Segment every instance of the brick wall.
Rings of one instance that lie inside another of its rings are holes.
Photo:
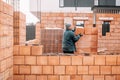
[[[97,19],[95,20],[97,20],[98,34],[98,48],[101,52],[102,51],[104,52],[100,54],[116,54],[120,53],[120,47],[119,49],[120,45],[120,15],[118,14],[113,14],[115,15],[111,14],[97,14]],[[110,32],[108,32],[107,31],[106,36],[102,36],[102,25],[103,21],[99,20],[99,17],[113,17],[113,19],[114,20],[110,21]]]
[[[24,45],[26,41],[26,18],[24,14],[20,12],[14,12],[14,45]]]
[[[86,56],[43,56],[42,57],[41,52],[34,52],[34,50],[37,51],[35,48],[36,47],[26,46],[14,46],[14,80],[120,80],[120,58],[119,60],[120,56],[118,55],[104,55]],[[39,50],[40,48],[39,46],[39,48],[37,47]]]
[[[11,6],[4,2],[0,0],[0,80],[12,80],[13,76],[13,8]]]

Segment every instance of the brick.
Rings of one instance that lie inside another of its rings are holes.
[[[43,46],[32,46],[32,55],[42,55],[43,51],[42,48],[43,50]]]
[[[99,74],[100,73],[99,70],[99,66],[89,66],[89,74]]]
[[[85,34],[87,35],[91,35],[92,33],[92,28],[90,27],[85,27]]]
[[[59,56],[49,56],[48,59],[48,65],[59,65]]]
[[[43,66],[43,74],[53,74],[53,66]]]
[[[20,55],[30,55],[31,50],[31,46],[20,46]]]
[[[78,74],[88,74],[88,66],[78,66]]]
[[[25,78],[25,80],[36,80],[37,79],[36,75],[26,75]]]
[[[59,76],[53,75],[49,75],[48,78],[48,80],[59,80]]]
[[[95,75],[94,78],[94,80],[104,80],[104,76],[100,75]]]
[[[70,80],[70,76],[60,76],[60,80]]]
[[[118,54],[117,61],[117,65],[120,65],[120,56]]]
[[[30,74],[30,66],[20,66],[19,72],[21,73],[19,74]]]
[[[39,75],[38,77],[37,75],[37,80],[48,80],[46,75]]]
[[[82,76],[72,75],[71,75],[70,79],[73,80],[82,80]]]
[[[65,74],[65,66],[54,66],[54,74]]]
[[[48,64],[47,60],[48,62],[47,57],[48,56],[38,56],[37,59],[37,65],[47,65]]]
[[[71,56],[60,56],[60,64],[63,65],[71,65]]]
[[[94,56],[86,56],[84,57],[83,58],[83,65],[94,65]]]
[[[82,28],[76,27],[75,35],[76,34],[77,35],[82,34],[86,33],[85,32],[84,28]]]
[[[77,72],[77,67],[75,66],[66,66],[66,74],[76,74]]]
[[[25,80],[24,77],[24,75],[14,75],[14,78],[12,79],[17,80]]]
[[[93,76],[91,75],[83,75],[82,80],[93,80]]]
[[[108,76],[105,76],[105,80],[116,80],[116,76],[112,75]]]
[[[19,48],[20,50],[19,45],[14,45],[13,50],[14,55],[19,55]]]
[[[92,30],[92,35],[97,35],[98,33],[98,27],[93,27]]]
[[[116,65],[117,63],[117,56],[106,56],[106,65]]]
[[[24,56],[14,56],[13,61],[14,64],[24,64]]]
[[[32,65],[36,65],[36,56],[25,56],[25,64]]]
[[[42,66],[31,66],[31,74],[42,74]]]
[[[116,80],[120,80],[120,75],[117,75],[116,78]]]
[[[101,74],[111,74],[112,69],[111,66],[101,66],[100,68]]]
[[[112,74],[120,74],[120,66],[112,66]]]
[[[14,65],[13,68],[13,70],[14,74],[18,74],[19,72],[19,66]]]
[[[95,65],[105,65],[105,56],[95,56]]]
[[[72,56],[72,65],[82,65],[82,61],[83,57],[81,56]]]

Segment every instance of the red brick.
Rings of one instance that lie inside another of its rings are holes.
[[[71,65],[71,56],[60,56],[60,64],[63,65]]]
[[[75,66],[66,66],[66,74],[76,74],[77,72],[77,67]]]
[[[93,80],[93,76],[91,75],[83,75],[82,80]]]
[[[82,58],[84,57],[80,56],[72,56],[72,65],[82,65]]]
[[[120,74],[120,66],[112,66],[112,74]]]
[[[31,50],[31,46],[20,46],[20,55],[30,55]]]
[[[46,75],[39,75],[38,77],[37,75],[37,80],[48,80]]]
[[[95,56],[95,65],[105,65],[105,56]]]
[[[85,32],[84,28],[78,28],[80,27],[76,28],[75,34],[77,35],[82,34],[86,33]]]
[[[31,66],[31,74],[42,74],[42,66]]]
[[[92,28],[90,27],[85,27],[85,34],[87,35],[91,35],[92,33]]]
[[[117,61],[117,56],[106,56],[106,65],[116,65]]]
[[[59,76],[53,75],[49,75],[48,78],[48,80],[59,80]]]
[[[48,59],[48,65],[59,65],[59,56],[49,56]]]
[[[14,65],[13,68],[13,70],[14,74],[18,74],[19,72],[19,66]]]
[[[101,70],[100,68],[101,74],[111,74],[112,69],[111,66],[101,66]]]
[[[36,75],[25,75],[25,80],[36,80],[37,79]]]
[[[47,65],[48,64],[47,60],[48,62],[47,57],[48,56],[38,56],[37,59],[37,65]]]
[[[88,66],[78,66],[78,74],[88,74]]]
[[[97,35],[98,33],[98,28],[97,27],[93,27],[92,29],[92,33],[93,35]]]
[[[100,75],[96,75],[95,77],[94,75],[94,80],[104,80],[104,76]]]
[[[117,61],[117,65],[120,65],[120,56],[118,54]]]
[[[55,66],[54,69],[54,74],[65,74],[65,66]]]
[[[70,76],[60,76],[60,80],[70,80]]]
[[[24,64],[24,56],[14,56],[13,61],[14,64]]]
[[[110,76],[105,76],[105,80],[116,80],[116,76],[112,75]]]
[[[99,74],[99,66],[89,66],[89,74]]]
[[[43,66],[43,74],[53,74],[53,66]]]
[[[19,72],[21,73],[19,74],[30,74],[30,66],[20,66]]]
[[[19,45],[14,45],[13,50],[14,55],[19,55],[19,48],[20,50]]]
[[[32,55],[42,55],[43,51],[42,48],[43,50],[43,46],[32,46]]]
[[[14,75],[14,79],[12,80],[25,80],[24,77],[24,75]]]
[[[82,80],[82,76],[73,75],[72,74],[70,79],[73,80]]]
[[[36,56],[25,56],[25,64],[32,65],[36,65]]]
[[[83,65],[94,65],[94,56],[86,56],[84,57],[83,58]]]
[[[116,80],[120,80],[120,75],[117,75],[116,78]]]

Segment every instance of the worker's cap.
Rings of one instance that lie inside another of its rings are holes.
[[[68,28],[72,25],[67,23],[65,24],[66,28]]]

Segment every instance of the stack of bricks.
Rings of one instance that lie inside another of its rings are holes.
[[[26,17],[23,13],[19,12],[14,12],[14,45],[24,45],[26,41]]]
[[[103,56],[104,55],[88,56],[43,56],[37,53],[41,53],[39,52],[34,52],[35,48],[31,50],[33,52],[30,52],[31,47],[29,46],[15,46],[14,51],[14,80],[120,80],[120,56],[112,55],[114,56],[109,55]]]
[[[44,47],[44,52],[42,52],[46,54],[47,53],[51,54],[49,53],[62,53],[62,39],[63,33],[63,29],[41,29],[41,43],[40,41],[41,45],[45,46]]]
[[[98,29],[97,27],[93,27],[93,14],[91,13],[51,13],[45,12],[47,13],[41,13],[41,20],[40,27],[43,28],[64,28],[64,19],[67,17],[72,18],[73,22],[73,24],[71,25],[75,26],[77,20],[76,20],[74,20],[74,17],[88,17],[88,20],[78,20],[79,21],[84,21],[84,23],[85,33],[83,37],[81,37],[81,39],[76,43],[77,47],[77,54],[85,53],[96,54],[97,52],[97,48],[98,36],[97,38],[98,34]]]
[[[120,15],[118,14],[97,14],[96,19],[97,17],[96,21],[97,20],[96,24],[97,22],[98,32],[98,48],[100,51],[104,51],[103,52],[99,54],[120,54]],[[112,16],[113,20],[110,21],[110,32],[108,32],[107,31],[106,36],[102,36],[102,25],[103,21],[98,19],[101,17],[110,17],[111,18]]]
[[[12,80],[13,76],[13,10],[12,6],[9,5],[1,0],[0,1],[0,80]]]

